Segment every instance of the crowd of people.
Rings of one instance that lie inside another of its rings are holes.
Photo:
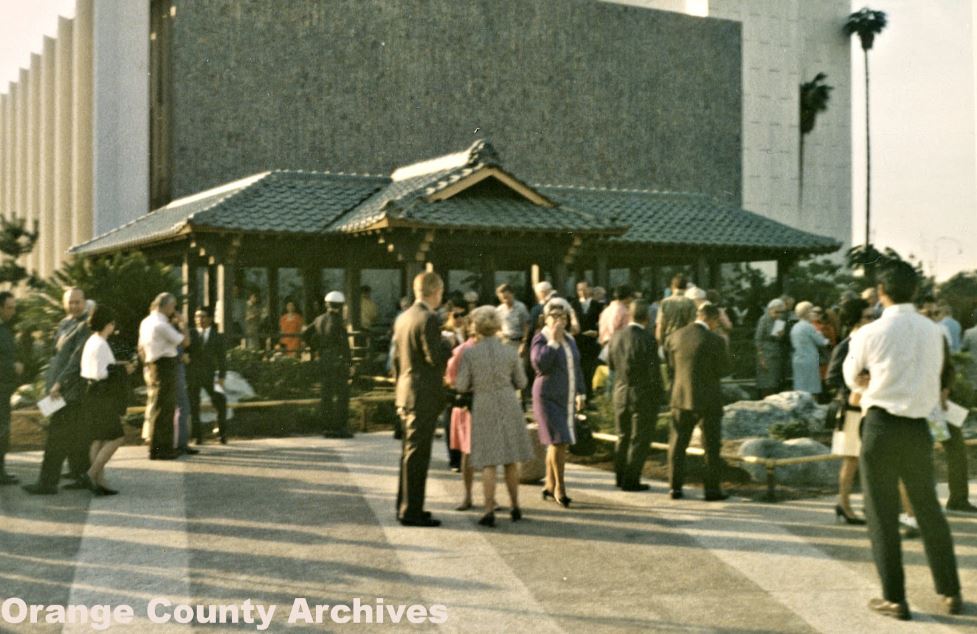
[[[518,465],[534,455],[525,427],[524,406],[531,409],[545,453],[545,476],[541,496],[566,508],[572,505],[564,472],[568,451],[577,441],[577,428],[592,395],[597,368],[606,364],[618,438],[614,458],[616,486],[625,491],[647,491],[641,475],[661,406],[667,403],[674,413],[669,452],[670,494],[673,499],[683,498],[685,456],[694,428],[701,425],[706,448],[705,501],[727,500],[721,485],[720,428],[722,413],[721,377],[729,372],[728,336],[730,325],[725,313],[702,290],[691,286],[682,274],[674,277],[668,298],[651,303],[625,284],[614,289],[611,302],[604,304],[601,291],[580,280],[574,297],[568,301],[546,281],[533,287],[537,301],[531,309],[515,298],[513,287],[503,283],[496,291],[498,305],[477,306],[477,296],[470,299],[458,293],[445,299],[443,282],[436,273],[422,273],[414,281],[415,303],[398,316],[394,326],[392,365],[396,380],[396,404],[402,423],[403,452],[396,515],[403,525],[433,527],[441,523],[424,510],[424,488],[437,421],[444,421],[452,467],[461,473],[463,496],[457,510],[472,509],[474,474],[480,471],[484,493],[481,526],[495,526],[497,469],[503,467],[513,522],[523,518],[518,498]],[[662,370],[663,361],[668,370],[670,394]]]
[[[721,381],[731,370],[729,347],[731,323],[714,292],[696,288],[681,274],[674,276],[665,298],[644,298],[627,284],[617,287],[606,305],[602,291],[581,280],[569,301],[545,281],[534,286],[537,303],[527,309],[508,284],[496,289],[498,304],[478,306],[478,296],[453,295],[446,299],[443,280],[427,271],[413,279],[414,303],[404,307],[394,323],[391,356],[402,444],[395,515],[403,526],[436,527],[441,522],[425,509],[425,492],[435,428],[443,420],[452,464],[461,474],[463,495],[457,511],[474,508],[474,475],[482,475],[482,526],[496,526],[496,472],[502,466],[512,522],[524,519],[519,500],[519,465],[535,456],[525,423],[524,408],[531,408],[545,452],[545,476],[541,497],[568,509],[572,503],[565,474],[568,449],[578,442],[578,427],[590,402],[598,369],[604,365],[617,435],[614,457],[615,485],[623,491],[648,491],[640,479],[660,410],[669,407],[668,496],[684,498],[686,452],[695,428],[700,426],[705,457],[702,500],[721,501],[729,497],[722,487],[721,430],[723,403]],[[977,327],[963,332],[946,307],[928,296],[915,300],[919,279],[910,265],[896,264],[879,273],[877,288],[845,296],[827,311],[785,296],[771,301],[756,327],[757,387],[763,395],[791,386],[831,403],[832,451],[842,457],[836,517],[850,524],[867,524],[884,595],[869,606],[885,616],[909,619],[900,554],[900,520],[924,540],[937,591],[951,614],[962,607],[952,536],[936,496],[932,448],[935,436],[946,448],[950,494],[947,510],[977,513],[968,498],[967,457],[960,428],[950,423],[937,434],[930,422],[946,409],[953,374],[950,351],[977,347]],[[54,331],[55,349],[45,378],[47,396],[61,405],[52,415],[38,481],[22,487],[30,494],[57,494],[63,463],[68,461],[67,488],[86,489],[99,496],[116,495],[106,479],[106,466],[122,442],[129,378],[141,364],[148,394],[143,433],[152,461],[199,453],[189,442],[204,443],[200,392],[206,392],[217,410],[220,443],[228,439],[224,388],[226,343],[207,307],[196,310],[193,329],[184,322],[173,294],[160,293],[140,326],[138,350],[131,355],[114,344],[115,318],[110,308],[88,300],[79,288],[64,292],[65,317]],[[311,349],[321,370],[321,418],[326,436],[348,436],[351,357],[344,295],[336,290],[325,296],[325,312],[310,323],[282,323],[288,350]],[[11,293],[0,293],[0,485],[18,482],[3,467],[9,440],[9,398],[23,370],[15,361],[13,338],[9,325],[17,304]],[[864,518],[851,507],[855,473],[861,472]]]
[[[217,412],[219,439],[227,443],[226,404],[223,387],[226,370],[224,337],[213,326],[212,313],[204,307],[195,312],[196,328],[188,328],[177,310],[177,300],[171,293],[157,295],[140,327],[137,351],[127,351],[113,335],[117,321],[112,309],[87,298],[81,288],[69,288],[63,294],[64,316],[53,333],[54,352],[45,375],[45,398],[51,408],[42,462],[37,480],[21,487],[31,495],[52,495],[58,493],[60,479],[71,480],[62,488],[87,490],[98,496],[116,495],[119,491],[110,487],[105,474],[107,464],[125,440],[123,421],[129,400],[130,378],[141,364],[147,389],[147,403],[142,434],[148,444],[150,460],[169,460],[200,453],[190,445],[191,435],[199,446],[205,439],[200,413],[201,391],[207,392]],[[15,357],[8,325],[17,307],[13,295],[0,293],[0,379],[0,389],[8,389],[0,397],[7,410],[0,412],[0,443],[9,443],[9,397],[22,370]],[[18,480],[1,468],[2,484],[15,484]],[[68,471],[61,474],[67,460]]]
[[[441,522],[424,509],[424,492],[435,427],[444,407],[443,386],[452,388],[447,415],[450,448],[459,452],[464,496],[458,510],[471,509],[474,473],[481,469],[484,493],[481,525],[495,527],[497,467],[503,466],[514,521],[520,520],[517,465],[531,454],[519,397],[529,380],[520,356],[527,358],[532,377],[531,404],[541,444],[546,445],[546,471],[542,497],[570,507],[564,470],[567,448],[575,443],[575,421],[585,406],[596,366],[606,363],[618,439],[614,456],[615,484],[625,492],[649,489],[639,480],[661,404],[672,408],[668,457],[670,498],[683,499],[685,455],[694,427],[700,426],[705,452],[704,501],[727,500],[721,485],[722,377],[730,371],[728,315],[704,292],[677,274],[665,299],[650,303],[625,285],[614,290],[613,300],[604,307],[586,282],[577,284],[577,297],[568,302],[546,282],[534,287],[538,303],[528,310],[505,284],[498,289],[498,306],[471,307],[470,303],[451,300],[441,316],[444,286],[437,274],[428,272],[414,279],[416,302],[395,321],[393,367],[397,379],[396,402],[403,425],[403,444],[396,512],[404,526],[437,527]],[[859,296],[848,294],[830,312],[786,297],[771,301],[756,330],[758,388],[768,395],[789,385],[835,403],[833,451],[842,456],[837,517],[851,524],[866,524],[884,593],[868,607],[885,616],[908,620],[900,546],[900,510],[916,517],[917,534],[923,537],[936,588],[949,614],[958,614],[963,606],[950,528],[936,497],[930,419],[946,406],[953,374],[950,351],[977,337],[977,328],[962,334],[945,309],[926,298],[914,306],[919,279],[911,265],[895,264],[880,273],[877,286]],[[966,454],[960,429],[947,424],[946,450],[950,475],[948,510],[977,512],[968,500]],[[865,518],[858,517],[851,506],[850,494],[858,470],[862,476]]]

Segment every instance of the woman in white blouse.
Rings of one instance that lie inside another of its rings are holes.
[[[87,473],[89,489],[96,495],[112,495],[119,493],[105,485],[104,467],[124,441],[121,417],[125,409],[126,385],[125,376],[135,371],[132,363],[117,363],[107,340],[115,330],[114,316],[109,308],[98,305],[90,314],[88,322],[92,334],[86,342],[82,353],[81,364],[81,377],[87,381],[88,385],[84,407],[89,416],[90,426],[90,436],[93,440],[90,450],[91,466]]]

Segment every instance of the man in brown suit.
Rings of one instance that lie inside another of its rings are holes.
[[[443,378],[450,349],[441,337],[440,321],[436,311],[442,300],[444,287],[441,277],[432,272],[418,274],[412,282],[416,302],[398,317],[394,326],[394,368],[396,379],[396,406],[403,425],[403,443],[397,504],[398,519],[404,526],[436,527],[441,523],[423,510],[426,483],[436,422],[445,405]]]
[[[698,308],[695,321],[677,330],[668,337],[665,347],[668,362],[674,373],[671,401],[673,417],[668,450],[671,496],[674,500],[682,497],[686,451],[695,426],[701,425],[705,454],[704,497],[705,501],[720,501],[729,497],[720,487],[721,465],[720,451],[723,408],[720,378],[729,371],[729,362],[725,340],[714,332],[719,326],[720,313],[716,305],[706,302]]]

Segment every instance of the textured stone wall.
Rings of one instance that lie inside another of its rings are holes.
[[[298,168],[385,174],[398,165],[461,149],[480,136],[490,137],[507,165],[533,182],[701,191],[738,203],[741,195],[741,81],[739,23],[584,0],[182,0],[173,19],[172,196],[186,195],[248,174],[272,168]]]

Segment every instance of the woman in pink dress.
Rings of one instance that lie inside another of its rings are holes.
[[[455,510],[461,511],[472,508],[472,493],[474,469],[470,463],[471,443],[471,415],[469,407],[452,407],[450,422],[450,448],[462,452],[461,470],[464,487],[464,500]],[[452,356],[446,367],[445,382],[450,388],[454,388],[463,353],[475,344],[475,338],[470,336],[467,340],[454,348]],[[467,323],[461,327],[467,332]]]

